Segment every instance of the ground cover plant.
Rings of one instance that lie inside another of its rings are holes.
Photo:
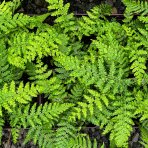
[[[114,19],[108,21],[108,17],[111,13],[112,9],[109,5],[103,4],[94,7],[87,12],[88,16],[75,17],[74,14],[69,12],[69,3],[64,4],[63,0],[45,0],[48,4],[48,13],[36,16],[29,16],[15,11],[20,5],[20,0],[14,0],[10,2],[2,2],[0,5],[0,134],[1,138],[3,128],[6,123],[11,127],[11,132],[14,144],[18,141],[20,130],[27,127],[28,131],[24,140],[24,144],[32,140],[38,147],[51,148],[90,148],[105,147],[104,143],[96,139],[92,139],[82,130],[89,125],[93,125],[99,127],[102,135],[109,135],[110,147],[130,147],[129,140],[135,125],[139,126],[140,132],[140,142],[144,147],[148,147],[148,68],[148,1],[122,0],[126,8],[124,14],[125,18],[121,24]],[[48,17],[54,18],[54,23],[48,24],[43,21]],[[41,96],[43,100],[41,104],[36,102]]]

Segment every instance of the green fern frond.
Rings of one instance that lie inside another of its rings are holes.
[[[89,116],[87,117],[87,121],[88,121],[93,124],[98,126],[102,129],[104,129],[106,126],[111,120],[113,111],[108,107],[107,109],[104,105],[102,108],[103,108],[103,111],[99,111],[101,110],[95,108],[94,111],[93,116]]]
[[[78,83],[76,84],[75,84],[73,88],[71,90],[71,94],[69,94],[69,95],[71,99],[70,100],[72,99],[72,102],[79,101],[82,99],[83,94],[85,90],[85,86],[82,85]]]
[[[74,105],[72,104],[58,104],[60,103],[47,104],[47,103],[42,106],[41,104],[38,108],[35,103],[30,109],[30,106],[26,106],[21,110],[16,108],[11,117],[14,120],[11,120],[11,126],[14,127],[17,125],[19,127],[23,126],[24,127],[30,127],[24,142],[24,144],[28,142],[29,141],[33,140],[34,144],[39,144],[40,147],[45,147],[45,148],[49,147],[49,146],[54,148],[55,147],[62,147],[66,144],[67,145],[71,136],[75,137],[76,131],[74,130],[76,130],[73,126],[66,122],[61,122],[56,126],[58,126],[58,130],[52,129],[52,127],[54,124],[55,121],[56,123],[59,119],[60,121],[60,115],[64,112],[66,111]]]
[[[0,14],[2,13],[9,14],[7,13],[12,13],[19,7],[21,3],[20,4],[20,0],[12,0],[14,1],[7,2],[3,1],[0,5]]]
[[[118,101],[116,101],[113,103],[114,109],[114,111],[112,115],[113,116],[112,118],[107,125],[105,129],[104,134],[111,132],[110,137],[110,141],[114,140],[117,147],[127,147],[128,145],[128,139],[133,129],[132,127],[134,124],[132,118],[134,118],[134,114],[135,108],[134,103],[134,99],[129,93],[129,96],[122,98],[124,97],[117,97]]]
[[[38,60],[36,64],[31,63],[27,63],[27,67],[26,71],[29,76],[29,79],[39,86],[40,88],[39,94],[40,92],[40,94],[44,93],[45,94],[45,98],[48,97],[48,99],[49,99],[55,102],[62,102],[63,100],[67,95],[67,94],[61,80],[59,78],[55,77],[51,77],[52,71],[53,70],[48,70],[48,66],[47,65],[43,65],[43,61],[42,63],[41,60]]]
[[[46,125],[42,126],[44,125],[41,126],[31,127],[27,133],[27,134],[23,143],[25,145],[27,142],[32,141],[33,141],[33,143],[37,145],[38,143],[39,147],[43,148],[47,148],[49,147],[54,148],[55,146],[53,142],[54,142],[54,139],[53,139],[55,135],[54,132],[55,131],[52,131],[50,126],[48,125]]]
[[[142,16],[138,17],[138,19],[144,23],[147,23],[145,25],[147,26],[148,21],[148,17]]]
[[[1,39],[0,42],[1,42],[0,47],[0,87],[1,89],[4,83],[8,83],[12,81],[12,80],[16,80],[16,81],[20,79],[22,75],[22,71],[19,69],[9,64],[7,60],[7,53],[5,45],[5,41]]]
[[[52,11],[51,14],[53,16],[63,15],[67,15],[67,14],[70,4],[68,3],[64,5],[64,4],[63,0],[45,0],[49,3],[48,10],[51,11]]]
[[[98,93],[97,91],[89,89],[88,91],[93,98],[94,96],[94,102],[93,100],[94,103],[98,108],[99,109],[102,111],[102,105],[103,107],[102,102],[107,106],[109,105],[109,102],[107,97],[106,96],[106,95]],[[83,96],[90,102],[91,101],[92,102],[92,100],[90,100],[90,98],[87,96]]]
[[[141,135],[141,139],[140,143],[146,148],[148,148],[148,135],[147,137],[148,133],[148,127],[147,120],[145,120],[145,121],[140,128]]]
[[[69,143],[71,138],[75,138],[76,136],[77,129],[72,125],[66,122],[62,122],[58,124],[58,129],[56,131],[55,143],[55,147],[60,148],[66,148],[64,147],[68,148]]]
[[[55,29],[49,28],[47,28],[49,29],[41,32],[42,31],[40,31],[35,34],[36,33],[29,33],[29,31],[23,32],[22,31],[15,33],[17,34],[12,34],[12,35],[9,41],[8,56],[8,60],[11,64],[21,68],[24,69],[27,62],[31,62],[35,60],[35,58],[39,58],[40,59],[44,57],[45,56],[56,56],[61,53],[59,49],[58,51],[60,45],[65,46],[64,44],[67,44],[63,41],[67,40],[66,36],[61,34],[58,34]],[[46,43],[48,44],[45,44]]]
[[[1,141],[3,134],[3,129],[4,123],[5,123],[3,118],[0,118],[0,145],[2,141]]]
[[[47,79],[51,76],[52,72],[50,69],[48,72],[48,65],[44,65],[44,63],[39,59],[38,59],[36,64],[32,63],[27,63],[26,71],[29,76],[29,79],[33,81],[35,81],[35,82],[37,85],[39,81],[42,81]]]
[[[0,21],[1,19],[0,26],[0,37],[3,37],[10,33],[15,32],[20,28],[27,29],[27,27],[31,29],[32,29],[36,26],[42,25],[41,24],[46,18],[49,14],[44,14],[39,16],[33,17],[28,16],[21,13],[19,13],[13,14],[15,10],[20,4],[20,0],[14,0],[11,2],[7,2],[3,1],[1,5],[0,3]]]
[[[130,62],[132,63],[131,67],[132,71],[137,79],[137,83],[140,85],[144,76],[145,72],[146,68],[147,69],[145,64],[146,64],[147,55],[147,51],[140,49],[142,50],[132,50],[130,54],[130,59],[131,57]],[[133,44],[133,48],[136,49],[137,49],[137,45],[134,46]]]
[[[90,137],[84,134],[85,135],[79,134],[77,137],[72,139],[72,137],[70,140],[68,146],[65,148],[69,148],[68,147],[71,148],[85,148],[83,147],[87,148],[85,147],[90,148],[97,148],[98,146],[97,147],[97,143],[96,139],[92,140],[91,141]]]
[[[111,11],[111,7],[110,9],[109,5],[101,4],[103,5],[93,7],[90,11],[87,12],[88,16],[82,16],[82,20],[81,18],[78,22],[79,26],[78,25],[79,29],[79,34],[84,35],[88,36],[92,34],[96,34],[101,26],[102,25],[104,24],[104,21],[100,19],[101,18],[105,19],[107,21],[104,16],[104,14],[105,14],[109,15]],[[81,38],[81,36],[79,35],[80,40]],[[99,19],[99,22],[98,20]]]
[[[100,115],[99,117],[101,120],[101,115],[102,113],[102,118],[106,119],[105,118],[103,114],[103,110],[105,114],[106,112],[107,111],[108,116],[109,114],[110,113],[106,110],[106,106],[107,108],[109,104],[109,99],[111,99],[110,95],[101,94],[95,90],[90,89],[86,90],[88,91],[90,95],[84,95],[84,97],[86,101],[80,102],[78,102],[76,107],[74,107],[70,115],[69,120],[70,121],[75,121],[76,119],[93,120],[96,116],[95,114],[97,109],[97,112],[101,112],[98,114]],[[97,122],[97,124],[101,125],[100,122]]]
[[[11,120],[11,126],[14,127],[16,125],[21,125],[26,128],[26,127],[30,126],[33,127],[38,126],[49,123],[52,125],[54,121],[55,122],[59,118],[60,114],[61,114],[66,111],[73,106],[73,104],[67,103],[62,104],[56,103],[50,103],[48,104],[46,103],[42,106],[41,104],[38,108],[35,103],[30,109],[30,105],[28,105],[24,107],[16,108],[13,111],[13,115],[12,113],[11,118],[14,120]]]
[[[17,128],[16,126],[15,128],[11,128],[11,133],[13,142],[16,143],[17,143],[18,139],[20,135],[20,131],[19,127]]]
[[[5,108],[9,113],[13,112],[13,110],[16,106],[17,103],[23,104],[27,104],[28,102],[32,100],[32,97],[36,97],[38,92],[37,93],[38,89],[38,88],[33,85],[35,84],[31,84],[31,86],[28,82],[25,86],[22,81],[17,88],[15,83],[13,80],[10,85],[10,87],[6,82],[3,87],[0,91],[0,115],[2,116],[3,112],[2,114],[2,108]]]
[[[135,113],[136,115],[140,115],[140,121],[143,121],[148,119],[148,111],[147,107],[148,103],[147,96],[148,98],[147,92],[138,91],[137,93],[135,90],[136,94],[137,106]]]
[[[32,29],[42,23],[39,21],[43,21],[43,19],[40,19],[41,17],[40,15],[40,18],[38,17],[33,17],[35,18],[22,14],[22,13],[20,14],[18,13],[13,16],[11,14],[9,15],[3,15],[5,14],[0,15],[0,19],[2,20],[0,24],[0,37],[4,37],[2,36],[9,34],[11,32],[15,32],[18,28],[22,28],[27,29],[24,27],[27,27],[31,29]],[[44,18],[45,18],[44,14],[43,17]],[[47,18],[47,13],[46,16]]]
[[[124,3],[126,7],[126,12],[125,10],[124,16],[127,18],[123,21],[127,22],[131,21],[134,15],[135,14],[139,14],[143,16],[148,14],[148,2],[146,1],[136,0],[138,1],[134,0],[123,0],[123,4]]]
[[[48,9],[50,12],[51,16],[56,16],[57,18],[55,20],[55,25],[59,30],[60,27],[60,30],[61,30],[65,33],[73,32],[73,34],[75,30],[76,32],[77,28],[74,26],[76,25],[74,15],[73,13],[68,14],[68,12],[70,5],[69,3],[64,4],[64,1],[62,0],[57,1],[59,0],[50,1],[52,0],[46,0],[49,4]],[[57,26],[61,26],[59,27]]]
[[[40,147],[45,148],[51,147],[52,148],[56,147],[57,148],[74,148],[74,147],[78,148],[82,147],[81,148],[85,147],[92,148],[97,148],[97,142],[94,138],[94,140],[92,140],[85,134],[78,134],[76,137],[76,131],[75,127],[74,127],[68,123],[66,123],[66,125],[62,123],[58,123],[59,126],[56,131],[54,128],[53,130],[46,125],[34,127],[35,128],[30,128],[25,139],[24,143],[25,145],[28,141],[33,140],[34,144],[39,144]],[[35,136],[32,136],[33,135]]]

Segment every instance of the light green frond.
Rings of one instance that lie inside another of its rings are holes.
[[[13,80],[9,86],[6,82],[3,87],[0,91],[0,113],[1,117],[3,115],[2,110],[2,108],[5,108],[9,113],[12,112],[15,107],[17,103],[22,104],[26,104],[31,101],[32,101],[32,98],[37,96],[38,90],[38,88],[33,84],[30,85],[28,82],[25,86],[22,81],[17,88],[15,83]]]
[[[124,14],[126,18],[124,21],[127,22],[131,21],[134,15],[135,14],[139,14],[143,16],[148,14],[148,2],[146,1],[136,0],[138,1],[134,0],[123,0],[124,5],[125,3],[126,9]]]

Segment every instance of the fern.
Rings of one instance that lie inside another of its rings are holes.
[[[4,123],[5,123],[3,118],[0,118],[0,138],[1,140],[2,138],[3,134],[3,129]],[[1,143],[1,141],[0,139],[0,145]]]
[[[29,76],[30,76],[29,78],[30,80],[34,80],[34,81],[40,88],[40,94],[44,93],[45,95],[45,99],[47,96],[49,100],[50,99],[58,102],[62,102],[63,100],[67,95],[67,93],[65,91],[65,87],[61,84],[61,80],[58,78],[56,77],[48,78],[51,77],[52,71],[47,71],[47,65],[43,66],[43,63],[39,60],[36,65],[32,63],[28,63],[27,66],[27,70],[26,70]]]
[[[127,0],[123,0],[123,2],[126,6],[126,10],[124,14],[126,18],[124,21],[127,22],[131,21],[133,17],[134,14],[139,14],[143,16],[148,14],[148,2],[146,1],[142,1],[138,0],[138,1],[133,0],[135,1]]]
[[[30,127],[30,131],[29,129],[25,142],[25,143],[33,139],[33,140],[36,145],[37,141],[38,141],[40,146],[44,147],[44,145],[48,144],[52,141],[49,141],[50,136],[52,136],[53,131],[52,133],[51,129],[54,124],[55,121],[56,123],[59,119],[61,114],[73,106],[74,105],[69,103],[61,104],[57,103],[49,104],[45,103],[43,107],[41,104],[38,108],[35,103],[30,109],[30,105],[24,106],[26,107],[15,108],[12,115],[11,116],[11,126],[14,127],[18,126],[19,127],[23,126],[24,128],[29,127]],[[13,134],[13,136],[15,136],[17,131],[16,130]],[[58,137],[60,134],[60,130],[57,135]],[[33,136],[32,138],[32,134],[35,134],[34,138]],[[62,126],[62,124],[59,124],[59,126]],[[57,138],[55,138],[55,140],[59,139]],[[68,130],[68,127],[65,129]],[[41,140],[38,140],[39,138]],[[57,141],[57,142],[61,142],[59,141]],[[52,138],[54,138],[53,136]]]
[[[68,147],[66,148],[68,148],[69,142],[67,141],[71,141],[69,140],[76,137],[76,133],[77,129],[73,126],[66,122],[62,122],[58,124],[58,129],[56,131],[55,146],[55,147],[60,148]]]
[[[24,145],[30,141],[40,147],[47,148],[73,148],[98,147],[100,143],[83,132],[82,131],[82,125],[92,124],[100,127],[104,134],[108,134],[110,138],[110,142],[113,147],[128,147],[128,141],[135,124],[135,118],[141,130],[141,142],[147,146],[147,140],[145,127],[147,127],[148,112],[147,108],[148,102],[148,75],[147,71],[148,57],[148,45],[147,38],[148,34],[147,15],[148,6],[146,1],[137,1],[123,0],[126,9],[124,14],[126,18],[121,24],[114,19],[110,21],[107,16],[110,15],[111,10],[110,6],[102,4],[93,8],[87,12],[87,16],[83,16],[79,18],[75,17],[73,13],[69,13],[70,4],[66,3],[62,0],[45,0],[49,4],[48,9],[48,13],[38,16],[29,16],[15,11],[20,5],[22,1],[16,0],[9,2],[2,2],[0,5],[0,92],[0,139],[2,136],[2,130],[5,122],[10,123],[13,142],[17,144],[20,134],[21,128],[27,128],[27,134],[24,141]],[[54,24],[50,25],[43,22],[49,16],[54,17]],[[42,104],[35,103],[38,95],[42,95]],[[140,15],[134,20],[132,19],[135,14]]]
[[[136,98],[137,102],[138,105],[136,110],[135,113],[136,114],[140,114],[140,118],[141,116],[140,120],[143,121],[148,119],[148,112],[147,107],[146,107],[148,103],[147,96],[147,92],[138,91],[136,94]],[[136,90],[135,91],[136,93]],[[138,104],[139,103],[141,104]]]
[[[105,19],[104,15],[107,14],[105,15],[109,15],[111,12],[111,8],[107,5],[102,4],[102,5],[94,7],[94,8],[87,12],[88,16],[87,18],[87,16],[83,16],[81,20],[80,18],[80,21],[78,21],[80,28],[79,26],[80,33],[79,37],[81,40],[82,36],[83,35],[84,35],[88,36],[92,34],[96,34],[97,33],[99,28],[103,25],[104,25],[104,23],[101,19],[101,18]],[[99,20],[99,21],[96,20],[100,19]]]
[[[13,108],[15,108],[16,104],[17,103],[26,104],[33,99],[32,98],[32,97],[36,97],[37,96],[37,92],[38,88],[34,86],[34,84],[29,85],[29,83],[27,83],[24,87],[24,84],[22,82],[20,83],[18,88],[16,88],[15,83],[16,82],[12,81],[9,87],[7,83],[5,83],[3,87],[0,91],[0,97],[1,95],[0,100],[1,103],[0,108],[0,115],[2,116],[3,112],[2,114],[2,108],[5,108],[9,113],[13,112]]]
[[[17,124],[19,125],[23,125],[25,128],[29,126],[34,127],[38,125],[47,124],[45,123],[50,123],[52,125],[54,121],[56,121],[59,115],[74,105],[72,104],[61,104],[57,103],[49,104],[46,103],[44,106],[40,105],[36,110],[36,104],[34,104],[30,110],[30,106],[28,105],[22,109],[22,108],[14,109],[17,111],[13,111],[13,115],[11,117],[14,119],[12,120],[11,121],[11,125],[14,126]]]
[[[148,137],[147,136],[148,134],[147,121],[146,119],[145,121],[140,128],[141,132],[141,139],[140,143],[146,148],[148,147]]]
[[[132,28],[129,28],[128,30],[127,26],[124,26],[125,31],[127,32],[128,40],[127,46],[126,49],[129,53],[129,57],[130,59],[131,65],[130,69],[132,69],[132,71],[135,76],[135,77],[137,80],[138,85],[141,85],[144,78],[144,76],[146,73],[146,69],[147,69],[146,65],[147,57],[147,43],[146,39],[147,40],[145,36],[145,33],[143,34],[143,30],[141,28],[137,28],[139,29],[136,31],[140,33],[132,32],[131,31]],[[144,36],[141,36],[141,32],[143,35]],[[128,32],[131,32],[129,35]]]
[[[9,83],[13,80],[18,80],[20,79],[22,75],[22,71],[19,69],[15,67],[14,67],[8,63],[7,58],[7,54],[5,45],[5,41],[3,40],[1,40],[1,44],[0,51],[1,55],[0,53],[0,87],[1,89],[4,83]],[[15,74],[16,72],[17,70],[17,75]]]
[[[105,128],[104,134],[110,131],[111,131],[110,138],[111,141],[114,140],[117,146],[120,147],[127,147],[128,145],[128,139],[132,130],[132,125],[133,127],[134,123],[132,119],[134,117],[132,112],[135,110],[133,98],[129,95],[130,96],[126,96],[126,98],[122,97],[117,98],[118,101],[115,101],[113,104],[113,105],[116,109],[114,111],[112,115],[114,115],[113,116],[111,120],[107,125]]]
[[[11,131],[12,139],[14,143],[18,143],[17,142],[19,138],[21,129],[20,131],[19,127],[15,127],[10,129],[12,130]]]
[[[60,34],[58,35],[58,34],[55,29],[49,28],[47,29],[49,30],[45,30],[45,32],[39,30],[36,34],[32,33],[30,33],[27,31],[22,33],[22,31],[20,32],[18,32],[12,35],[9,41],[10,46],[8,50],[8,62],[12,64],[23,69],[25,69],[25,65],[27,62],[31,62],[35,60],[38,56],[39,60],[45,56],[55,56],[60,54],[60,51],[58,51],[59,45],[63,44],[62,42],[63,38],[65,41],[65,35]],[[46,42],[47,44],[44,43]],[[44,25],[43,27],[45,27]],[[57,34],[58,36],[57,38]],[[19,51],[18,49],[19,47]]]
[[[87,136],[85,135],[79,135],[75,138],[71,139],[70,140],[69,144],[67,148],[70,147],[77,147],[75,148],[80,147],[84,147],[91,148],[94,147],[92,148],[97,148],[97,142],[95,138],[92,143],[91,139]]]
[[[52,138],[54,135],[53,131],[52,131],[50,126],[49,125],[45,125],[43,126],[38,126],[30,128],[24,141],[24,145],[31,140],[33,140],[34,144],[38,144],[40,147],[45,148],[50,147],[52,148],[53,146],[53,142]],[[34,135],[33,137],[31,136]]]
[[[132,62],[131,68],[134,74],[137,79],[138,84],[140,85],[143,79],[143,77],[145,73],[146,67],[145,65],[146,61],[146,57],[147,53],[145,50],[141,50],[135,51],[133,50],[130,55],[131,60],[129,61]],[[138,47],[132,47],[136,49]]]
[[[12,32],[14,32],[18,29],[15,28],[22,28],[26,29],[27,27],[31,29],[35,27],[35,26],[39,26],[39,23],[40,25],[43,20],[44,22],[44,19],[50,14],[45,14],[41,16],[37,17],[31,17],[23,14],[19,14],[19,13],[13,15],[11,10],[12,9],[16,8],[14,6],[11,8],[11,3],[12,2],[4,4],[6,3],[4,2],[1,4],[0,11],[1,9],[0,18],[2,20],[0,24],[0,37],[6,36],[8,34]],[[6,10],[8,11],[5,11]]]

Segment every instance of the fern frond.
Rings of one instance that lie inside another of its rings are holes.
[[[81,101],[83,94],[85,90],[85,86],[82,85],[78,83],[76,84],[75,84],[73,88],[71,90],[71,94],[69,94],[69,95],[71,99],[70,100],[72,99],[72,102],[79,101]]]
[[[45,98],[48,97],[48,99],[53,100],[55,102],[61,102],[61,104],[63,100],[67,95],[64,85],[63,85],[61,80],[59,78],[55,77],[51,77],[52,71],[53,70],[48,70],[48,66],[47,65],[43,65],[43,61],[42,63],[40,59],[39,61],[38,59],[37,64],[29,63],[27,63],[27,67],[26,71],[29,76],[29,79],[39,86],[40,90],[39,92],[40,94],[44,93],[45,94]]]
[[[44,63],[39,59],[38,59],[36,64],[32,63],[27,63],[26,71],[29,76],[29,79],[33,81],[35,81],[35,82],[37,85],[39,81],[42,81],[47,79],[51,76],[52,72],[50,69],[48,72],[48,65],[44,65]]]
[[[3,1],[0,5],[0,13],[4,13],[7,14],[12,12],[12,13],[19,7],[21,3],[20,4],[20,0],[12,0],[14,1],[7,2]]]
[[[148,148],[148,135],[147,137],[148,133],[148,120],[144,120],[140,126],[141,138],[140,143],[146,148]]]
[[[64,4],[63,0],[45,0],[49,3],[48,10],[51,11],[52,11],[51,14],[53,16],[63,15],[67,15],[67,14],[70,4],[68,3],[64,5]]]
[[[145,67],[147,56],[146,58],[147,54],[147,51],[140,49],[142,50],[132,50],[130,54],[130,59],[131,57],[130,62],[132,63],[131,67],[132,71],[137,79],[137,83],[140,85],[144,76],[145,72],[146,68],[147,70],[146,65]],[[137,45],[134,46],[133,44],[133,48],[136,49],[137,49]]]
[[[30,105],[24,106],[26,107],[15,108],[15,110],[13,110],[13,115],[12,113],[11,118],[14,120],[11,120],[11,126],[14,127],[16,125],[21,125],[26,128],[26,127],[30,126],[32,127],[39,126],[45,124],[50,123],[51,126],[59,117],[60,115],[61,114],[66,111],[73,106],[73,104],[67,103],[62,104],[56,103],[48,103],[50,104],[45,103],[44,105],[40,105],[38,108],[35,103],[31,108]]]
[[[33,85],[35,84],[31,84],[31,85],[28,83],[25,85],[21,82],[18,87],[17,89],[14,81],[12,81],[10,85],[10,87],[6,82],[3,87],[0,91],[0,115],[2,116],[3,112],[2,114],[2,108],[5,108],[9,113],[13,112],[13,110],[15,107],[17,103],[23,104],[27,104],[28,102],[32,100],[32,97],[36,97],[38,93],[38,88]]]
[[[20,135],[20,131],[19,127],[17,128],[16,126],[15,128],[11,128],[11,133],[13,142],[16,143],[17,143],[18,139]]]
[[[62,32],[66,33],[68,32],[71,37],[70,33],[71,35],[72,33],[76,34],[73,32],[77,31],[77,27],[75,27],[76,25],[76,20],[73,13],[68,14],[68,12],[70,5],[69,3],[64,4],[64,1],[62,0],[58,1],[58,0],[53,1],[49,0],[45,0],[49,3],[48,9],[50,12],[51,16],[56,16],[57,18],[55,20],[55,27],[60,31],[64,31]]]
[[[78,147],[82,148],[86,147],[85,148],[87,147],[88,148],[97,148],[97,143],[96,139],[92,140],[91,141],[90,137],[84,134],[85,135],[80,134],[75,138],[71,138],[67,147],[68,148],[69,147],[73,148],[71,147],[80,148]]]
[[[82,20],[81,18],[78,22],[79,26],[79,30],[77,31],[79,31],[81,35],[85,35],[88,36],[92,34],[96,34],[101,26],[102,25],[104,24],[104,21],[100,19],[101,18],[105,19],[104,14],[105,14],[109,15],[111,11],[111,7],[110,9],[109,5],[101,4],[103,5],[93,7],[90,11],[87,12],[88,16],[82,16]],[[81,39],[81,36],[78,37]],[[98,20],[99,19],[99,22]]]
[[[52,131],[50,126],[48,125],[43,125],[45,126],[41,125],[43,126],[30,127],[29,132],[28,130],[27,134],[23,143],[24,143],[24,146],[27,142],[32,141],[33,141],[34,144],[38,144],[40,148],[41,147],[43,148],[47,148],[49,147],[54,148],[55,146],[53,142],[54,142],[54,139],[53,139],[55,135],[54,132],[55,131]]]
[[[0,37],[4,37],[2,36],[9,34],[11,32],[15,32],[18,28],[22,28],[26,29],[27,27],[31,29],[32,29],[40,24],[41,24],[42,19],[41,19],[38,17],[34,18],[23,14],[22,13],[20,14],[18,13],[13,16],[11,14],[9,15],[3,15],[5,14],[0,15],[0,19],[2,20],[0,24]],[[45,18],[45,16],[42,17]],[[47,13],[46,16],[47,18]]]
[[[23,110],[17,109],[13,112],[13,113],[11,117],[14,120],[11,120],[11,126],[14,127],[17,125],[17,126],[21,127],[21,126],[25,127],[25,128],[30,126],[29,130],[25,139],[24,144],[28,142],[29,141],[33,140],[34,144],[38,144],[41,147],[49,147],[49,146],[54,148],[55,147],[60,148],[66,146],[69,142],[69,138],[71,137],[75,137],[76,131],[76,130],[73,126],[66,122],[67,123],[63,122],[58,123],[58,130],[52,129],[52,127],[54,124],[54,122],[61,120],[60,117],[61,114],[66,111],[74,105],[72,104],[61,104],[57,103],[49,104],[45,103],[43,107],[41,104],[38,108],[35,103],[30,109],[30,106],[27,106],[22,109]]]
[[[59,55],[62,51],[58,50],[60,46],[65,46],[67,40],[66,36],[61,34],[58,34],[55,29],[49,28],[48,29],[48,30],[43,31],[39,31],[35,34],[36,33],[29,33],[28,31],[24,32],[24,31],[17,32],[17,33],[12,35],[9,41],[8,56],[8,60],[11,64],[21,68],[24,69],[27,62],[31,62],[35,60],[35,58],[39,58],[40,59],[44,57],[45,56],[55,56]],[[65,40],[66,42],[64,42]]]
[[[19,14],[20,13],[13,14],[15,10],[20,4],[20,0],[14,0],[10,2],[7,2],[3,1],[1,5],[0,3],[0,21],[1,19],[0,26],[0,37],[4,37],[5,36],[11,32],[14,32],[18,30],[18,28],[20,28],[27,29],[24,27],[27,27],[31,29],[35,27],[35,26],[39,26],[46,18],[49,14],[48,13],[46,14],[41,15],[37,17],[32,17],[25,15],[21,13]]]
[[[4,83],[8,83],[12,81],[12,80],[16,80],[20,79],[22,75],[22,71],[19,69],[9,64],[7,60],[7,53],[4,40],[1,39],[0,42],[1,42],[0,47],[0,87],[1,89]]]
[[[109,123],[107,125],[105,129],[104,134],[105,134],[111,131],[110,138],[111,141],[114,140],[117,147],[127,147],[128,145],[128,139],[133,129],[132,127],[134,124],[132,118],[134,118],[134,113],[133,115],[135,108],[134,103],[134,99],[129,93],[129,96],[124,97],[126,98],[120,97],[118,97],[118,101],[116,101],[113,103],[114,109],[114,111],[112,115],[113,116]]]
[[[134,15],[135,14],[139,14],[143,16],[148,14],[148,2],[146,1],[136,0],[138,1],[134,0],[123,0],[123,4],[124,3],[126,7],[126,12],[125,10],[124,16],[127,18],[123,21],[127,22],[131,21]]]
[[[78,117],[79,121],[81,119],[88,120],[86,119],[90,120],[94,120],[96,117],[96,111],[101,113],[98,114],[100,115],[97,123],[94,124],[96,125],[101,125],[100,121],[99,120],[101,119],[104,124],[104,121],[102,120],[107,120],[104,118],[106,118],[104,114],[106,114],[106,112],[109,116],[109,112],[105,109],[107,108],[109,104],[109,100],[115,98],[110,96],[112,95],[108,95],[102,94],[96,91],[96,90],[89,89],[86,91],[88,91],[90,95],[84,95],[85,100],[81,100],[81,102],[78,102],[76,107],[74,107],[70,115],[69,120],[70,121],[75,121]],[[102,114],[102,117],[101,115]]]
[[[76,147],[76,148],[80,147],[97,148],[97,142],[94,138],[93,142],[86,134],[78,134],[76,137],[76,131],[75,127],[74,127],[68,123],[65,124],[61,122],[61,123],[57,124],[60,126],[56,129],[58,130],[53,130],[46,125],[34,127],[35,128],[30,128],[25,139],[24,143],[25,145],[28,141],[33,140],[34,144],[39,144],[39,146],[45,148],[49,147],[54,148],[54,147],[59,148],[71,148]],[[33,135],[35,136],[32,136]]]
[[[147,107],[148,103],[147,96],[148,98],[147,92],[138,91],[137,93],[135,90],[136,94],[137,106],[137,108],[135,112],[136,115],[140,115],[140,121],[143,121],[148,119],[148,111]]]
[[[147,26],[148,21],[148,17],[144,16],[141,16],[137,18],[144,23],[147,23],[145,25]]]
[[[97,91],[89,89],[88,91],[93,98],[94,96],[94,101],[93,101],[98,108],[99,109],[102,111],[102,105],[103,107],[102,102],[107,106],[108,106],[109,102],[107,97],[106,96],[106,95],[98,93]],[[87,99],[90,97],[86,96],[84,97]],[[88,101],[89,101],[89,100],[88,99]],[[91,101],[92,103],[92,100]]]
[[[76,133],[77,129],[72,125],[66,122],[62,122],[58,124],[58,129],[56,131],[55,143],[55,147],[60,148],[64,148],[64,147],[68,148],[69,143],[71,138],[75,138],[76,137]]]
[[[0,118],[0,143],[1,145],[1,141],[3,134],[3,129],[4,123],[5,123],[3,118]]]

